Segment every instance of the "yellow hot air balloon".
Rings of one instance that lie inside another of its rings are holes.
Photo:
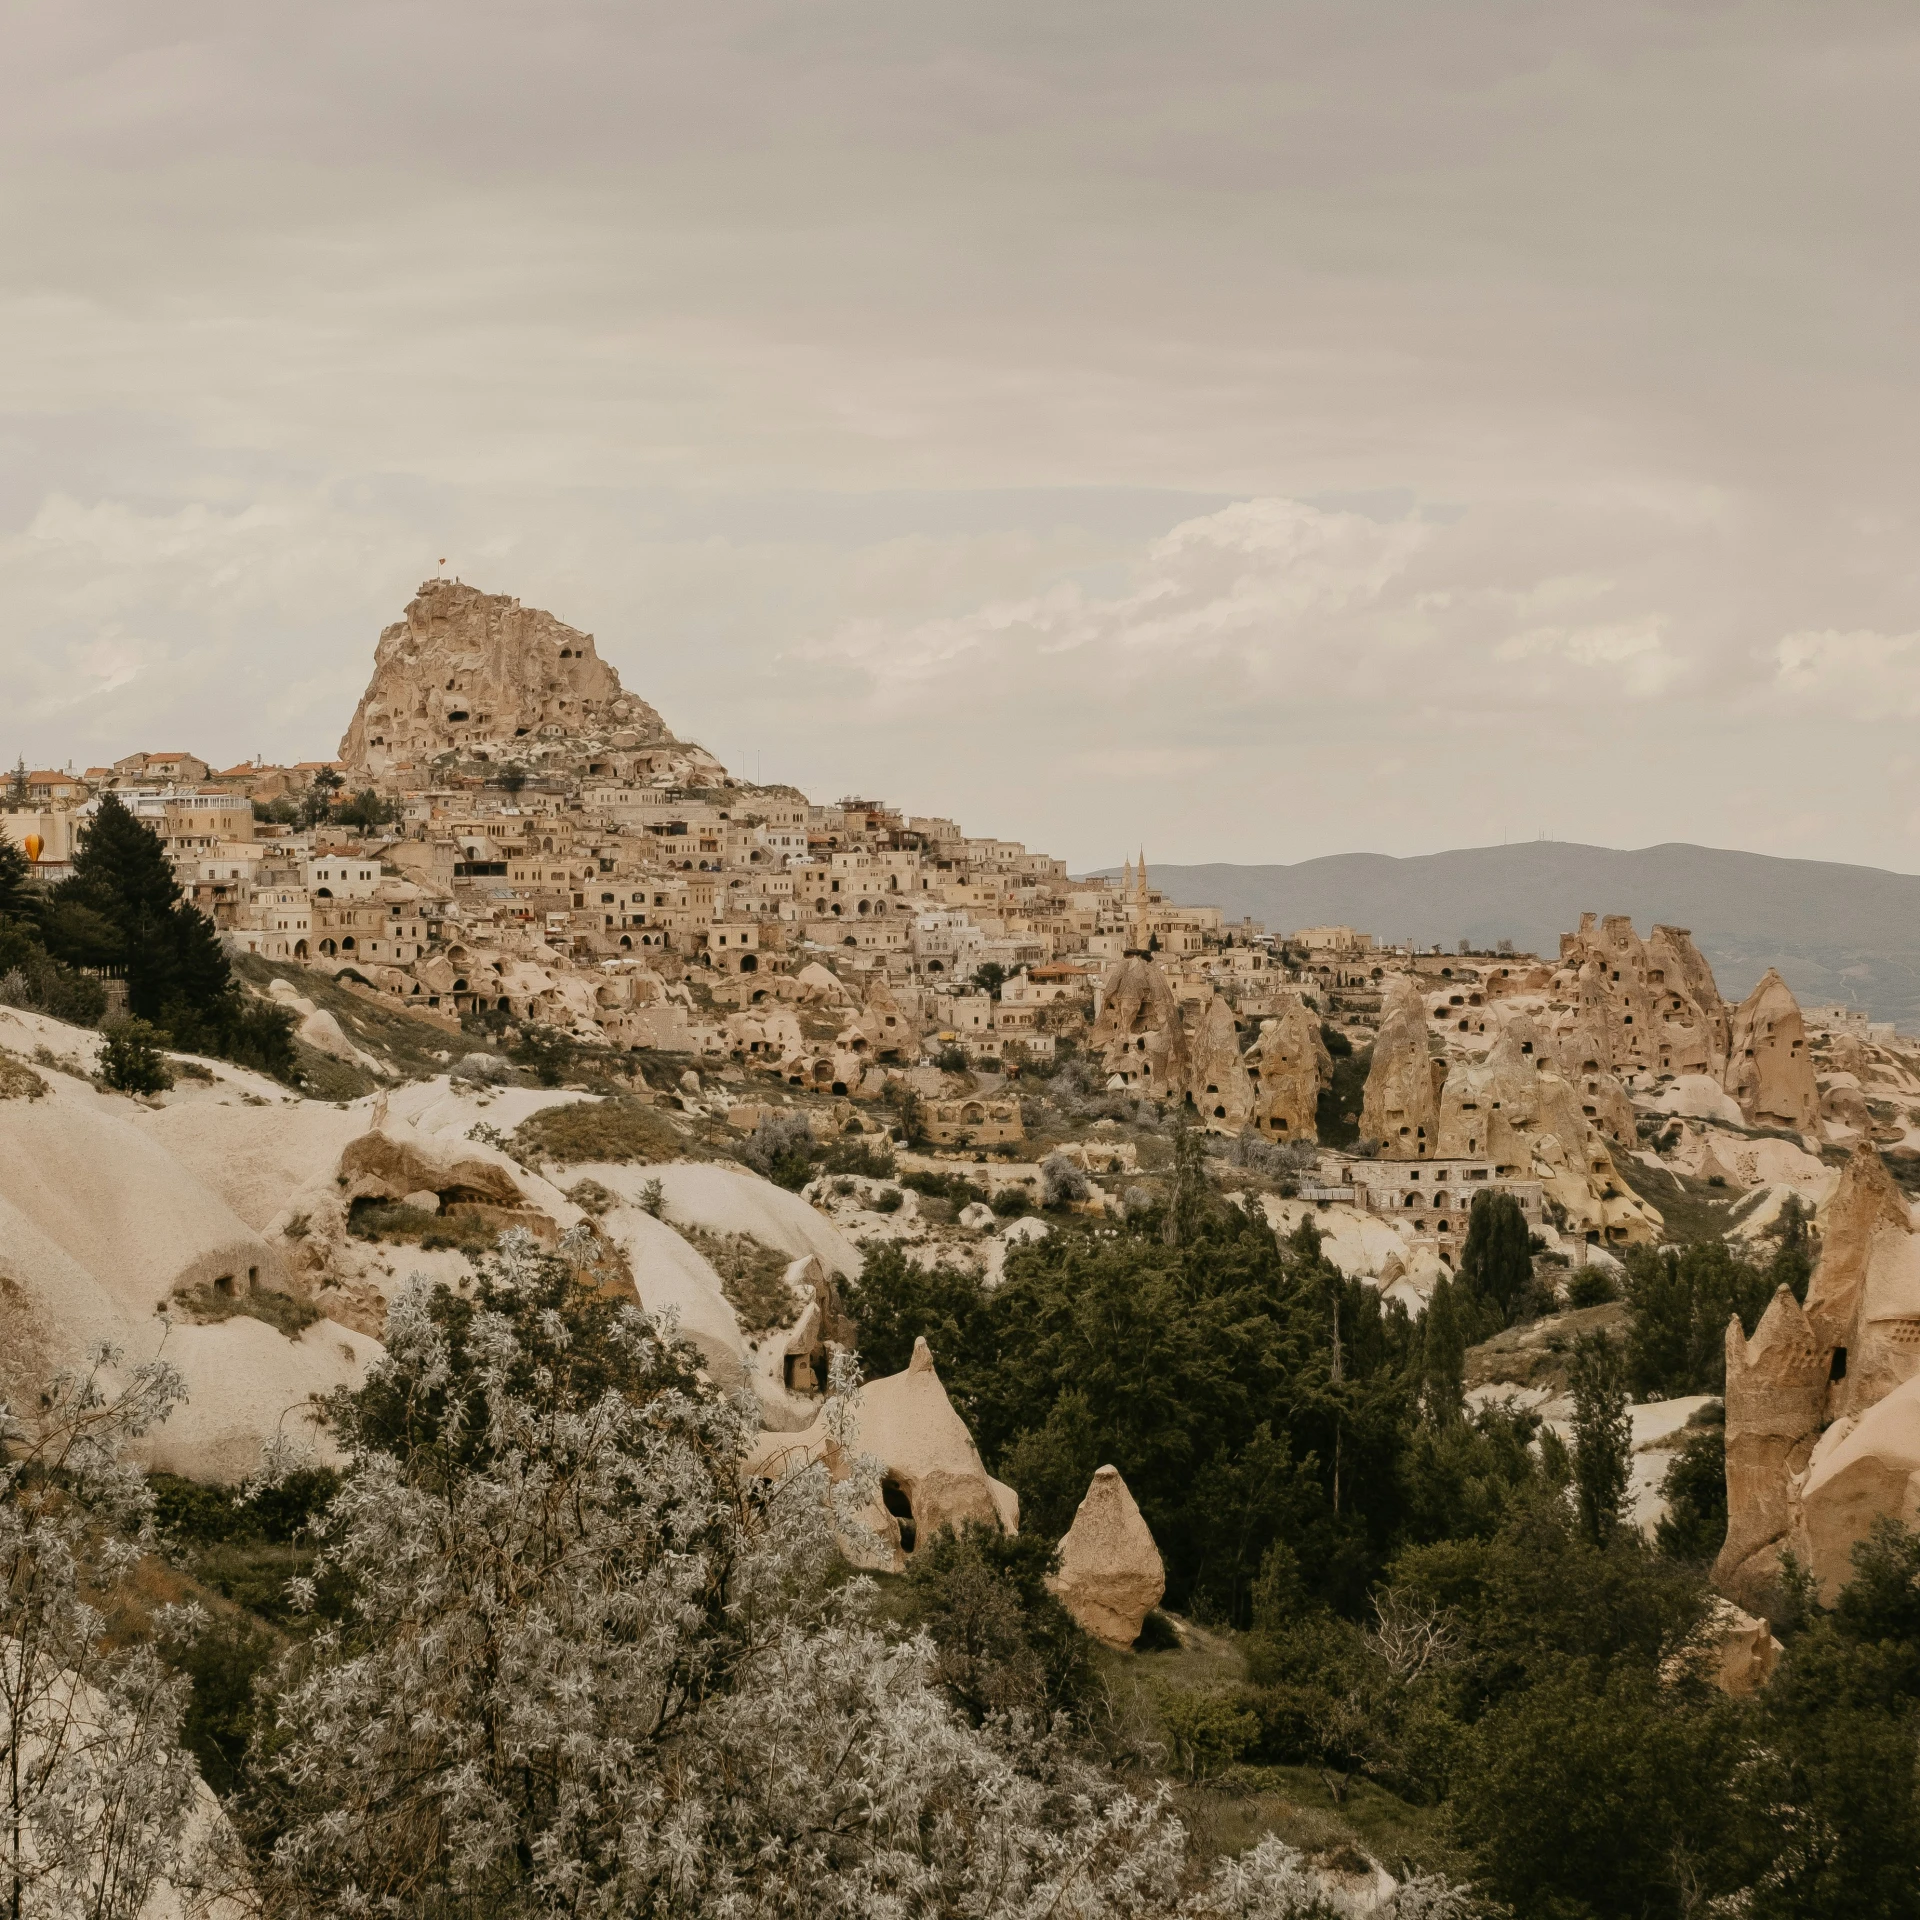
[[[27,835],[24,839],[24,849],[30,861],[37,865],[44,843],[40,835]]]

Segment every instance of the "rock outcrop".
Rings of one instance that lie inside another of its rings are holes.
[[[1538,1178],[1571,1230],[1613,1246],[1652,1239],[1661,1223],[1659,1214],[1624,1185],[1583,1093],[1555,1070],[1539,1027],[1524,1013],[1509,1012],[1486,1059],[1454,1065],[1441,1088],[1436,1129],[1437,1158],[1490,1158],[1499,1178]]]
[[[977,1522],[1011,1533],[1018,1531],[1018,1498],[1012,1489],[988,1477],[969,1430],[947,1396],[924,1337],[918,1337],[906,1370],[863,1385],[858,1402],[856,1450],[879,1460],[883,1475],[881,1502],[864,1517],[879,1546],[879,1565],[885,1570],[902,1571],[915,1548],[939,1530]],[[776,1480],[810,1460],[823,1461],[837,1481],[853,1468],[829,1429],[824,1411],[800,1433],[764,1433],[748,1458],[749,1471]],[[872,1564],[856,1541],[843,1545],[857,1564]]]
[[[1799,1004],[1777,971],[1770,969],[1734,1014],[1725,1084],[1729,1093],[1737,1100],[1749,1124],[1784,1128],[1819,1136],[1820,1096]]]
[[[1217,993],[1209,998],[1190,1044],[1192,1058],[1190,1096],[1205,1130],[1234,1134],[1243,1132],[1252,1116],[1255,1102],[1254,1086],[1240,1053],[1237,1026],[1231,1005]]]
[[[1446,1064],[1430,1053],[1424,1004],[1410,982],[1401,980],[1389,991],[1363,1095],[1360,1129],[1362,1137],[1377,1142],[1383,1158],[1412,1159],[1433,1157],[1437,1149],[1440,1086]]]
[[[1763,1597],[1788,1546],[1829,1600],[1851,1575],[1851,1551],[1880,1515],[1920,1516],[1920,1349],[1920,1244],[1907,1203],[1874,1148],[1864,1143],[1854,1153],[1824,1214],[1825,1238],[1803,1311],[1782,1288],[1749,1341],[1730,1323],[1726,1391],[1729,1529],[1714,1575],[1722,1590],[1749,1604]]]
[[[1320,1092],[1331,1080],[1331,1058],[1322,1037],[1318,1016],[1295,995],[1289,995],[1277,1016],[1263,1021],[1260,1033],[1243,1062],[1253,1088],[1252,1129],[1263,1137],[1279,1142],[1302,1141],[1312,1146],[1317,1140],[1317,1109]]]
[[[454,581],[425,581],[400,621],[381,632],[373,674],[339,750],[352,775],[381,781],[407,770],[421,776],[439,756],[532,763],[557,750],[575,757],[589,744],[628,757],[626,772],[681,772],[676,762],[695,757],[718,775],[718,763],[677,741],[652,706],[623,690],[616,671],[596,655],[594,639],[544,612]]]
[[[1725,1441],[1729,1520],[1726,1538],[1715,1565],[1715,1583],[1736,1599],[1761,1596],[1779,1572],[1779,1550],[1790,1525],[1790,1483],[1807,1465],[1826,1401],[1828,1354],[1790,1290],[1780,1287],[1748,1340],[1735,1315],[1726,1331]]]
[[[1105,1464],[1097,1470],[1059,1549],[1059,1571],[1047,1582],[1079,1625],[1092,1636],[1115,1648],[1129,1648],[1139,1636],[1146,1614],[1160,1602],[1165,1590],[1164,1568],[1156,1543],[1118,1469]]]
[[[1911,1209],[1878,1152],[1865,1143],[1853,1152],[1824,1214],[1821,1258],[1807,1290],[1807,1315],[1822,1350],[1838,1356],[1825,1418],[1858,1417],[1920,1370],[1920,1236],[1913,1231]]]
[[[1827,1429],[1813,1449],[1804,1478],[1793,1489],[1794,1522],[1790,1537],[1797,1559],[1813,1574],[1823,1600],[1830,1603],[1851,1577],[1853,1548],[1868,1536],[1877,1520],[1887,1516],[1910,1528],[1920,1527],[1920,1379],[1913,1379],[1888,1394],[1857,1419],[1844,1419]]]
[[[1726,1012],[1710,968],[1685,929],[1657,924],[1644,944],[1635,933],[1629,916],[1583,914],[1577,932],[1561,936],[1561,964],[1548,990],[1566,1012],[1558,1033],[1562,1066],[1572,1074],[1607,1073],[1623,1078],[1639,1074],[1721,1073],[1728,1053]]]
[[[1164,972],[1145,954],[1129,954],[1110,968],[1101,985],[1101,1008],[1087,1041],[1111,1083],[1159,1099],[1183,1100],[1192,1084],[1192,1060],[1178,1006]]]
[[[1771,1631],[1769,1622],[1723,1600],[1718,1600],[1704,1623],[1696,1647],[1707,1679],[1731,1697],[1742,1698],[1757,1692],[1771,1677],[1784,1650]]]

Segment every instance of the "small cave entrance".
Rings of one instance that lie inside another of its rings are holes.
[[[888,1474],[882,1481],[882,1497],[886,1510],[897,1521],[902,1553],[910,1555],[915,1551],[917,1529],[911,1502],[905,1489],[897,1478]]]

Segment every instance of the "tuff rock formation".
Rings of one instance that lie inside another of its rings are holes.
[[[978,1522],[1012,1533],[1018,1532],[1018,1495],[987,1475],[969,1430],[947,1396],[924,1337],[917,1337],[908,1367],[899,1374],[868,1382],[860,1390],[855,1451],[876,1457],[884,1473],[882,1501],[863,1516],[875,1544],[843,1540],[843,1548],[855,1563],[900,1572],[917,1545],[938,1530]],[[776,1480],[809,1460],[825,1461],[834,1480],[846,1478],[853,1466],[830,1429],[825,1412],[799,1433],[763,1432],[747,1463],[752,1471]]]
[[[1874,1404],[1862,1417],[1835,1422],[1814,1446],[1805,1476],[1793,1490],[1794,1524],[1790,1539],[1798,1559],[1813,1575],[1828,1604],[1852,1575],[1852,1551],[1881,1517],[1889,1517],[1910,1528],[1920,1527],[1920,1379],[1910,1379]]]
[[[1089,1048],[1099,1057],[1110,1082],[1161,1099],[1183,1100],[1192,1082],[1192,1060],[1178,1006],[1164,972],[1145,954],[1129,954],[1110,969],[1101,985],[1101,1009],[1089,1035]]]
[[[1731,1046],[1725,1084],[1751,1125],[1780,1127],[1818,1136],[1820,1099],[1802,1016],[1797,1001],[1777,971],[1770,969],[1733,1016]]]
[[[1707,1073],[1720,1076],[1729,1050],[1726,1013],[1708,964],[1685,929],[1656,924],[1648,941],[1642,944],[1627,916],[1582,914],[1579,930],[1561,937],[1561,964],[1548,990],[1567,1011],[1557,1037],[1563,1067],[1572,1074]]]
[[[1362,1137],[1378,1142],[1383,1158],[1415,1159],[1432,1157],[1437,1151],[1439,1088],[1446,1071],[1445,1062],[1430,1052],[1424,1005],[1412,983],[1403,979],[1390,987],[1364,1091],[1360,1128]]]
[[[1260,1034],[1243,1061],[1253,1088],[1252,1129],[1263,1137],[1278,1141],[1317,1142],[1317,1107],[1320,1091],[1330,1083],[1332,1063],[1320,1031],[1320,1020],[1297,995],[1289,995],[1278,1016],[1263,1021]]]
[[[1790,1523],[1789,1485],[1807,1464],[1826,1401],[1828,1355],[1790,1290],[1781,1286],[1748,1341],[1735,1315],[1726,1333],[1725,1438],[1729,1525],[1715,1568],[1715,1583],[1734,1597],[1761,1595],[1779,1572],[1779,1552]]]
[[[407,770],[421,776],[439,756],[534,763],[557,752],[572,759],[593,745],[630,756],[627,772],[682,771],[676,762],[699,760],[717,777],[721,770],[708,756],[677,741],[653,707],[622,689],[617,672],[596,655],[594,639],[541,611],[451,580],[425,581],[400,621],[384,629],[378,642],[374,672],[339,751],[352,774],[382,782]]]
[[[1748,1342],[1735,1319],[1728,1327],[1726,1392],[1729,1531],[1715,1570],[1716,1583],[1737,1600],[1762,1598],[1789,1546],[1829,1600],[1851,1575],[1851,1550],[1881,1514],[1911,1519],[1920,1512],[1920,1242],[1907,1204],[1871,1143],[1854,1153],[1825,1212],[1823,1249],[1802,1310],[1782,1288]]]
[[[1491,1159],[1499,1178],[1538,1178],[1574,1232],[1614,1244],[1650,1239],[1661,1222],[1656,1211],[1635,1196],[1620,1178],[1590,1102],[1556,1070],[1538,1025],[1518,1011],[1505,1014],[1498,1039],[1485,1058],[1456,1064],[1447,1072],[1438,1103],[1436,1158]]]
[[[1190,1094],[1205,1130],[1236,1134],[1246,1129],[1255,1105],[1254,1086],[1240,1053],[1237,1028],[1232,1007],[1222,996],[1210,996],[1190,1045],[1192,1058]]]
[[[1155,1542],[1122,1476],[1114,1466],[1099,1467],[1059,1549],[1059,1572],[1047,1582],[1084,1631],[1112,1647],[1127,1649],[1137,1640],[1146,1614],[1160,1602],[1165,1590],[1164,1567]]]

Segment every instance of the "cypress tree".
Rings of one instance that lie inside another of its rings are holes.
[[[1498,1313],[1501,1326],[1512,1324],[1531,1287],[1533,1275],[1528,1227],[1518,1202],[1509,1194],[1484,1190],[1475,1196],[1470,1210],[1468,1232],[1460,1263],[1460,1275]]]
[[[1466,1339],[1458,1307],[1455,1283],[1444,1274],[1437,1281],[1428,1302],[1422,1328],[1421,1399],[1428,1421],[1437,1427],[1457,1422],[1464,1410],[1464,1362]]]
[[[1625,1519],[1631,1457],[1631,1431],[1624,1363],[1618,1349],[1603,1336],[1588,1334],[1577,1340],[1568,1373],[1574,1409],[1573,1483],[1579,1522],[1587,1538],[1597,1546],[1605,1546],[1620,1529]]]

